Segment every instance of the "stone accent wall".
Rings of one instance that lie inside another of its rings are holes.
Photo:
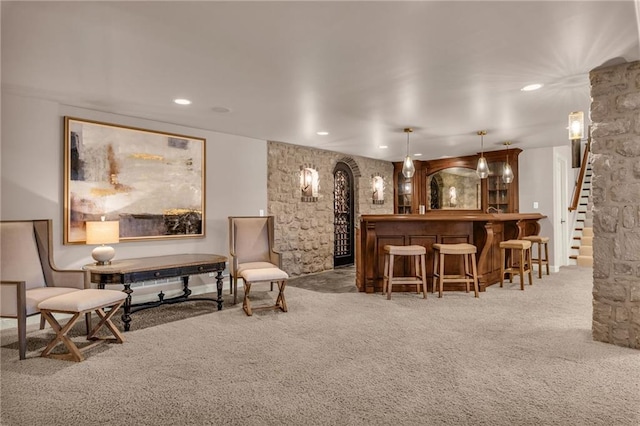
[[[355,198],[354,203],[356,227],[362,214],[393,214],[393,165],[389,162],[277,142],[268,142],[268,214],[275,216],[275,248],[282,253],[283,269],[293,276],[333,269],[334,238],[333,189],[333,174],[336,164],[341,161],[347,164],[354,174],[354,186]],[[319,173],[319,189],[318,200],[314,202],[301,202],[300,179],[300,165],[313,164]],[[372,177],[376,173],[384,178],[384,204],[372,204]]]
[[[590,73],[592,102],[591,106],[593,167],[592,187],[594,228],[594,239],[593,336],[594,340],[640,349],[640,62],[633,62],[595,70]]]

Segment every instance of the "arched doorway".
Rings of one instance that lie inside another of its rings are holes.
[[[334,170],[334,267],[353,265],[354,261],[354,180],[352,169],[345,162],[338,162]]]

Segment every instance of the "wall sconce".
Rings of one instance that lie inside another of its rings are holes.
[[[572,168],[579,168],[581,165],[581,141],[584,136],[584,113],[581,111],[578,111],[569,113],[568,122],[568,127],[569,139],[571,142]]]
[[[383,177],[378,174],[372,176],[372,200],[373,204],[384,204],[384,182]]]
[[[92,258],[96,261],[96,265],[109,265],[115,254],[115,249],[109,246],[105,246],[105,244],[114,244],[119,243],[119,221],[106,221],[104,216],[102,216],[100,221],[86,221],[86,244],[88,245],[101,244],[92,251]]]
[[[318,199],[319,179],[319,175],[317,171],[314,166],[304,165],[300,167],[300,179],[301,201],[306,202],[316,202]]]

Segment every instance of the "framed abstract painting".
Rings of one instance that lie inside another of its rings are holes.
[[[120,240],[139,240],[173,238],[204,237],[205,199],[205,139],[68,117],[64,117],[64,196],[64,244],[84,244],[86,239],[85,222],[100,220],[119,221]]]

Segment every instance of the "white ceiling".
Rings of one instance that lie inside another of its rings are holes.
[[[410,150],[425,159],[472,154],[481,150],[477,130],[486,129],[485,150],[501,149],[505,140],[522,149],[566,144],[567,113],[590,108],[588,71],[609,62],[640,60],[638,0],[621,1],[370,2],[2,2],[2,87],[5,92],[41,97],[81,107],[256,138],[317,147],[354,155],[396,161],[405,155],[406,141],[403,127],[414,127]],[[541,82],[545,86],[536,92],[521,92],[522,86]],[[177,97],[190,98],[194,104],[185,107],[171,103]],[[226,114],[214,111],[220,106],[232,110]],[[315,135],[320,130],[330,131],[328,136]]]

